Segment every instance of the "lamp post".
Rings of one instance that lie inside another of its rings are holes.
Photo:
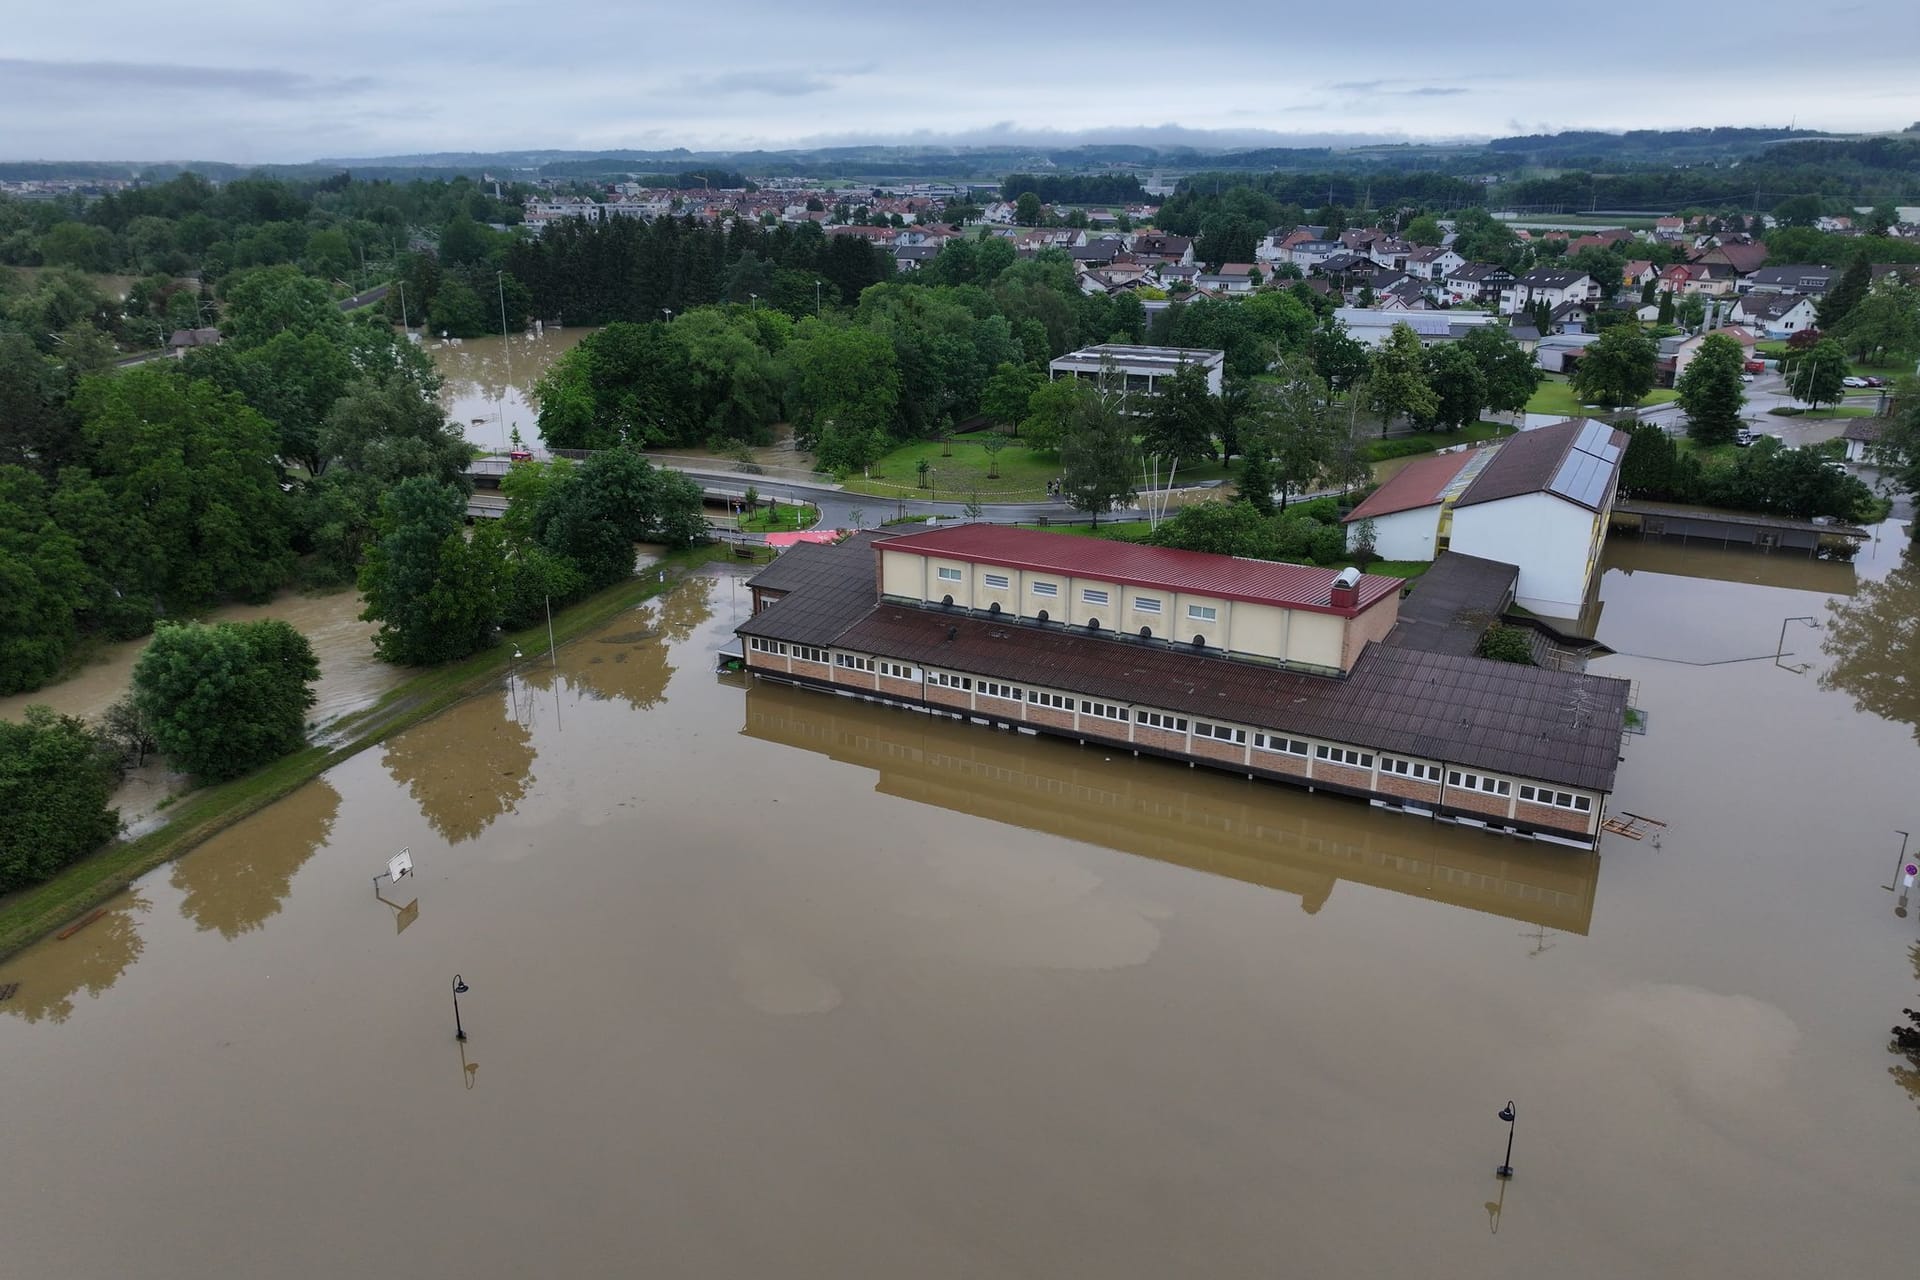
[[[750,311],[757,311],[757,307],[758,297],[757,293],[750,292]]]
[[[822,281],[817,278],[815,283],[816,291],[816,318],[821,314],[821,291]]]
[[[464,982],[460,974],[456,974],[452,980],[451,988],[453,993],[453,1001],[456,1017],[456,1040],[463,1042],[467,1039],[461,1020],[459,1001],[459,995],[468,992],[470,988]]]
[[[500,401],[500,419],[503,452],[510,449],[504,418],[504,404],[507,392],[512,383],[511,358],[504,301],[504,271],[496,271],[496,280],[502,324],[503,352],[506,374],[506,383],[502,386]]]
[[[1515,1103],[1511,1099],[1498,1114],[1498,1118],[1509,1124],[1509,1134],[1505,1160],[1496,1170],[1496,1176],[1502,1180],[1512,1178],[1514,1173],[1511,1163],[1511,1159],[1516,1121]]]

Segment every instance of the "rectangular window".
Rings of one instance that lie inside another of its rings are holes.
[[[1396,758],[1383,756],[1380,761],[1381,772],[1396,774],[1420,780],[1438,781],[1440,772],[1438,766]]]
[[[773,641],[754,636],[751,640],[751,646],[755,651],[784,656],[788,653],[788,645],[783,642]]]
[[[797,659],[826,665],[829,660],[828,651],[823,648],[808,646],[795,646],[794,654]]]
[[[1305,741],[1262,733],[1256,733],[1253,744],[1260,749],[1303,757],[1309,755],[1309,744]]]
[[[980,691],[983,696],[1015,701],[1021,701],[1023,696],[1022,690],[1017,687],[997,682],[983,681],[980,686]]]
[[[919,679],[917,669],[907,664],[885,661],[881,661],[878,665],[879,673],[884,676],[907,680],[914,680]]]
[[[963,576],[962,571],[956,567],[939,567],[937,571],[938,578],[943,581],[952,582],[960,582]]]
[[[1161,611],[1161,602],[1158,598],[1144,597],[1136,597],[1133,607],[1136,611],[1143,614],[1158,615]]]
[[[1475,790],[1494,795],[1505,796],[1511,794],[1511,784],[1507,781],[1470,773],[1455,771],[1448,771],[1448,786],[1468,790]]]
[[[1032,704],[1064,711],[1072,711],[1072,701],[1064,695],[1038,691],[1031,691],[1027,700]]]
[[[1038,597],[1052,598],[1058,596],[1058,588],[1057,584],[1045,582],[1033,582],[1032,587],[1032,593]]]
[[[1186,719],[1155,711],[1140,710],[1135,713],[1137,722],[1147,726],[1174,732],[1185,732],[1189,726]]]
[[[972,691],[973,685],[971,677],[959,676],[944,672],[934,672],[929,675],[928,680],[931,684],[963,691]]]
[[[865,672],[873,672],[875,664],[873,659],[846,653],[835,654],[835,665],[846,669]]]
[[[1196,721],[1193,726],[1195,736],[1208,737],[1235,744],[1245,744],[1247,737],[1245,729]]]
[[[1322,744],[1315,747],[1315,755],[1317,759],[1357,768],[1371,768],[1373,764],[1373,754],[1347,748],[1333,747]]]
[[[1109,605],[1109,591],[1088,588],[1082,590],[1082,600],[1085,604],[1103,607]]]
[[[1008,574],[985,573],[984,578],[985,587],[992,589],[1007,589],[1011,583]]]
[[[1544,788],[1522,785],[1519,794],[1521,800],[1562,808],[1584,813],[1591,812],[1592,806],[1591,797]]]
[[[1122,721],[1131,719],[1125,708],[1117,705],[1087,700],[1082,700],[1079,704],[1080,713],[1100,718]]]
[[[1191,620],[1196,621],[1211,622],[1217,620],[1217,607],[1189,603],[1187,610],[1187,617]]]

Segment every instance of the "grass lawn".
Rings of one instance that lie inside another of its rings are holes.
[[[784,502],[775,507],[763,505],[751,515],[739,521],[739,528],[745,532],[787,532],[811,528],[819,519],[819,510],[811,505],[789,502]]]
[[[989,478],[989,456],[982,442],[994,433],[978,432],[953,436],[950,445],[937,441],[919,441],[900,446],[876,461],[864,476],[849,476],[842,486],[845,492],[879,497],[963,502],[976,495],[982,503],[1031,501],[1045,499],[1047,483],[1061,476],[1058,452],[1032,450],[1013,437],[997,457],[997,476]],[[1196,463],[1181,462],[1174,480],[1181,485],[1233,478],[1238,466],[1204,459]],[[918,468],[923,460],[931,469],[922,488]]]
[[[1808,410],[1786,410],[1782,408],[1775,408],[1767,411],[1769,416],[1817,420],[1873,416],[1874,408],[1861,405],[1841,405]]]
[[[1588,409],[1579,399],[1567,381],[1548,378],[1539,387],[1526,406],[1528,413],[1551,414],[1567,418],[1581,417],[1600,411]],[[1677,392],[1671,389],[1656,389],[1639,403],[1642,407],[1673,402],[1677,397]]]
[[[1088,536],[1119,540],[1128,540],[1145,537],[1153,529],[1149,521],[1103,521],[1098,527],[1084,524],[1050,524],[1043,526],[1036,524],[1025,524],[1014,527],[1079,536]]]
[[[1422,447],[1419,451],[1435,451],[1464,443],[1476,442],[1515,434],[1516,429],[1512,424],[1482,420],[1457,431],[1431,431],[1371,438],[1367,442],[1370,452],[1377,446],[1386,446],[1390,456],[1407,456],[1414,444]],[[1376,452],[1374,460],[1382,460]]]
[[[1036,452],[1013,438],[997,457],[997,468],[990,468],[988,453],[981,443],[990,432],[954,436],[949,446],[938,441],[917,441],[892,450],[867,469],[867,474],[848,477],[843,486],[845,492],[890,498],[917,498],[925,500],[964,501],[976,493],[982,502],[1024,501],[1045,498],[1047,482],[1061,475],[1057,452]],[[931,469],[922,488],[918,467],[923,460]],[[989,478],[989,469],[997,470],[997,476]]]
[[[1880,364],[1850,363],[1846,376],[1860,376],[1875,375],[1889,378],[1906,375],[1912,371],[1911,361],[1897,359],[1889,363]],[[1786,341],[1764,341],[1756,344],[1755,351],[1757,358],[1780,360],[1790,352]]]

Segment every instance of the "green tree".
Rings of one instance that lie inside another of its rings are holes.
[[[829,421],[843,431],[887,434],[895,424],[900,410],[901,380],[894,349],[885,335],[868,329],[837,327],[814,319],[801,322],[783,355],[791,378],[786,402],[800,447],[812,449]]]
[[[248,623],[162,624],[134,667],[132,682],[134,703],[155,744],[173,767],[210,782],[235,777],[302,746],[307,712],[316,700],[309,686],[321,673],[307,638],[283,621],[266,620]]]
[[[1651,337],[1632,325],[1618,325],[1609,329],[1585,349],[1570,380],[1576,393],[1584,400],[1610,408],[1625,405],[1637,405],[1654,387],[1657,345]]]
[[[1020,225],[1032,227],[1040,226],[1043,215],[1042,204],[1037,193],[1029,191],[1020,194],[1016,201],[1015,219]]]
[[[500,612],[497,590],[498,562],[468,542],[463,532],[464,500],[460,490],[423,476],[403,480],[383,497],[374,541],[360,570],[359,587],[366,604],[362,618],[382,624],[373,642],[381,659],[401,665],[428,665],[467,656],[491,643]]]
[[[484,336],[495,332],[495,326],[484,303],[476,292],[459,278],[445,278],[435,293],[427,315],[428,328],[435,333],[456,338],[468,338]]]
[[[1855,255],[1839,279],[1817,306],[1817,322],[1820,329],[1831,330],[1840,324],[1867,295],[1872,283],[1872,276],[1868,253],[1863,251]]]
[[[1920,379],[1910,376],[1899,380],[1891,414],[1884,422],[1880,439],[1874,444],[1871,456],[1876,465],[1891,473],[1889,477],[1894,487],[1916,500],[1920,500]]]
[[[1253,446],[1245,453],[1237,486],[1237,500],[1245,503],[1264,516],[1271,515],[1274,510],[1273,498],[1276,482],[1268,454],[1263,447]]]
[[[1484,380],[1486,407],[1489,411],[1518,414],[1524,410],[1544,376],[1532,354],[1521,345],[1504,325],[1484,325],[1470,328],[1457,345],[1471,355]]]
[[[654,469],[636,449],[624,448],[597,453],[559,478],[548,490],[537,517],[537,534],[543,546],[577,565],[590,590],[620,581],[633,573],[637,542],[661,542],[678,549],[706,537],[699,487],[680,473]]]
[[[77,543],[54,523],[46,484],[35,474],[17,466],[0,465],[0,695],[38,688],[60,674],[77,636],[76,613],[85,606],[89,573]]]
[[[1437,246],[1442,243],[1444,236],[1437,219],[1429,214],[1422,214],[1410,221],[1403,230],[1402,237],[1411,243],[1422,246]]]
[[[981,412],[994,422],[1016,427],[1027,417],[1029,403],[1034,391],[1046,381],[1045,376],[1031,367],[1011,362],[1003,362],[996,369],[983,388],[980,397]]]
[[[276,266],[249,272],[227,286],[221,328],[226,340],[242,351],[260,347],[280,333],[317,334],[336,340],[347,325],[324,284],[289,266]]]
[[[1395,324],[1386,340],[1375,350],[1369,363],[1366,408],[1379,417],[1383,437],[1394,418],[1403,414],[1417,421],[1432,421],[1438,411],[1438,399],[1426,379],[1424,354],[1417,334],[1406,324]]]
[[[449,421],[437,401],[401,372],[363,376],[345,385],[329,410],[316,442],[319,453],[349,470],[371,477],[384,488],[418,475],[438,483],[460,485],[474,453],[457,426]]]
[[[1824,337],[1803,351],[1789,351],[1780,363],[1787,388],[1794,397],[1811,407],[1836,403],[1844,392],[1843,381],[1848,372],[1847,353],[1838,341]]]
[[[1138,463],[1131,422],[1120,408],[1120,396],[1114,391],[1088,389],[1080,396],[1059,442],[1065,495],[1073,508],[1091,513],[1097,526],[1098,517],[1135,498]]]
[[[1920,290],[1891,277],[1873,286],[1831,333],[1855,359],[1865,363],[1875,363],[1920,351]]]
[[[1703,337],[1696,353],[1675,383],[1679,402],[1687,417],[1689,437],[1702,446],[1712,446],[1732,442],[1739,428],[1745,395],[1741,376],[1745,359],[1744,348],[1733,338],[1720,332]]]
[[[58,716],[44,706],[28,707],[23,722],[0,721],[0,894],[40,882],[115,836],[120,828],[119,814],[107,804],[115,778],[83,722],[72,717]]]
[[[1027,416],[1019,422],[1018,431],[1031,450],[1044,452],[1058,449],[1070,426],[1080,413],[1082,402],[1093,393],[1092,389],[1074,377],[1068,377],[1039,383],[1030,395]]]
[[[1332,469],[1341,444],[1349,432],[1346,422],[1331,406],[1328,385],[1314,372],[1310,361],[1294,356],[1278,363],[1273,380],[1260,385],[1253,393],[1246,430],[1248,450],[1268,457],[1273,486],[1280,494],[1280,510],[1284,511],[1291,496],[1310,489]]]
[[[1477,422],[1488,402],[1487,379],[1473,353],[1460,343],[1449,343],[1426,349],[1423,358],[1425,378],[1434,395],[1435,409],[1429,421],[1456,431]]]
[[[1531,641],[1531,632],[1523,627],[1502,625],[1493,627],[1482,636],[1477,652],[1480,657],[1516,664],[1533,665]]]
[[[1197,363],[1183,363],[1171,377],[1162,379],[1147,413],[1141,448],[1148,454],[1169,460],[1183,460],[1192,466],[1202,457],[1216,457],[1214,431],[1218,424],[1218,402],[1211,393],[1206,370]]]

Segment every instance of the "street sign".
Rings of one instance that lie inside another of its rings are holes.
[[[390,878],[397,882],[401,877],[410,873],[413,869],[413,865],[409,850],[404,848],[390,859],[388,865],[388,873]]]
[[[1916,881],[1916,877],[1920,877],[1920,867],[1913,863],[1907,863],[1903,868],[1903,885],[1908,888],[1914,888]]]

